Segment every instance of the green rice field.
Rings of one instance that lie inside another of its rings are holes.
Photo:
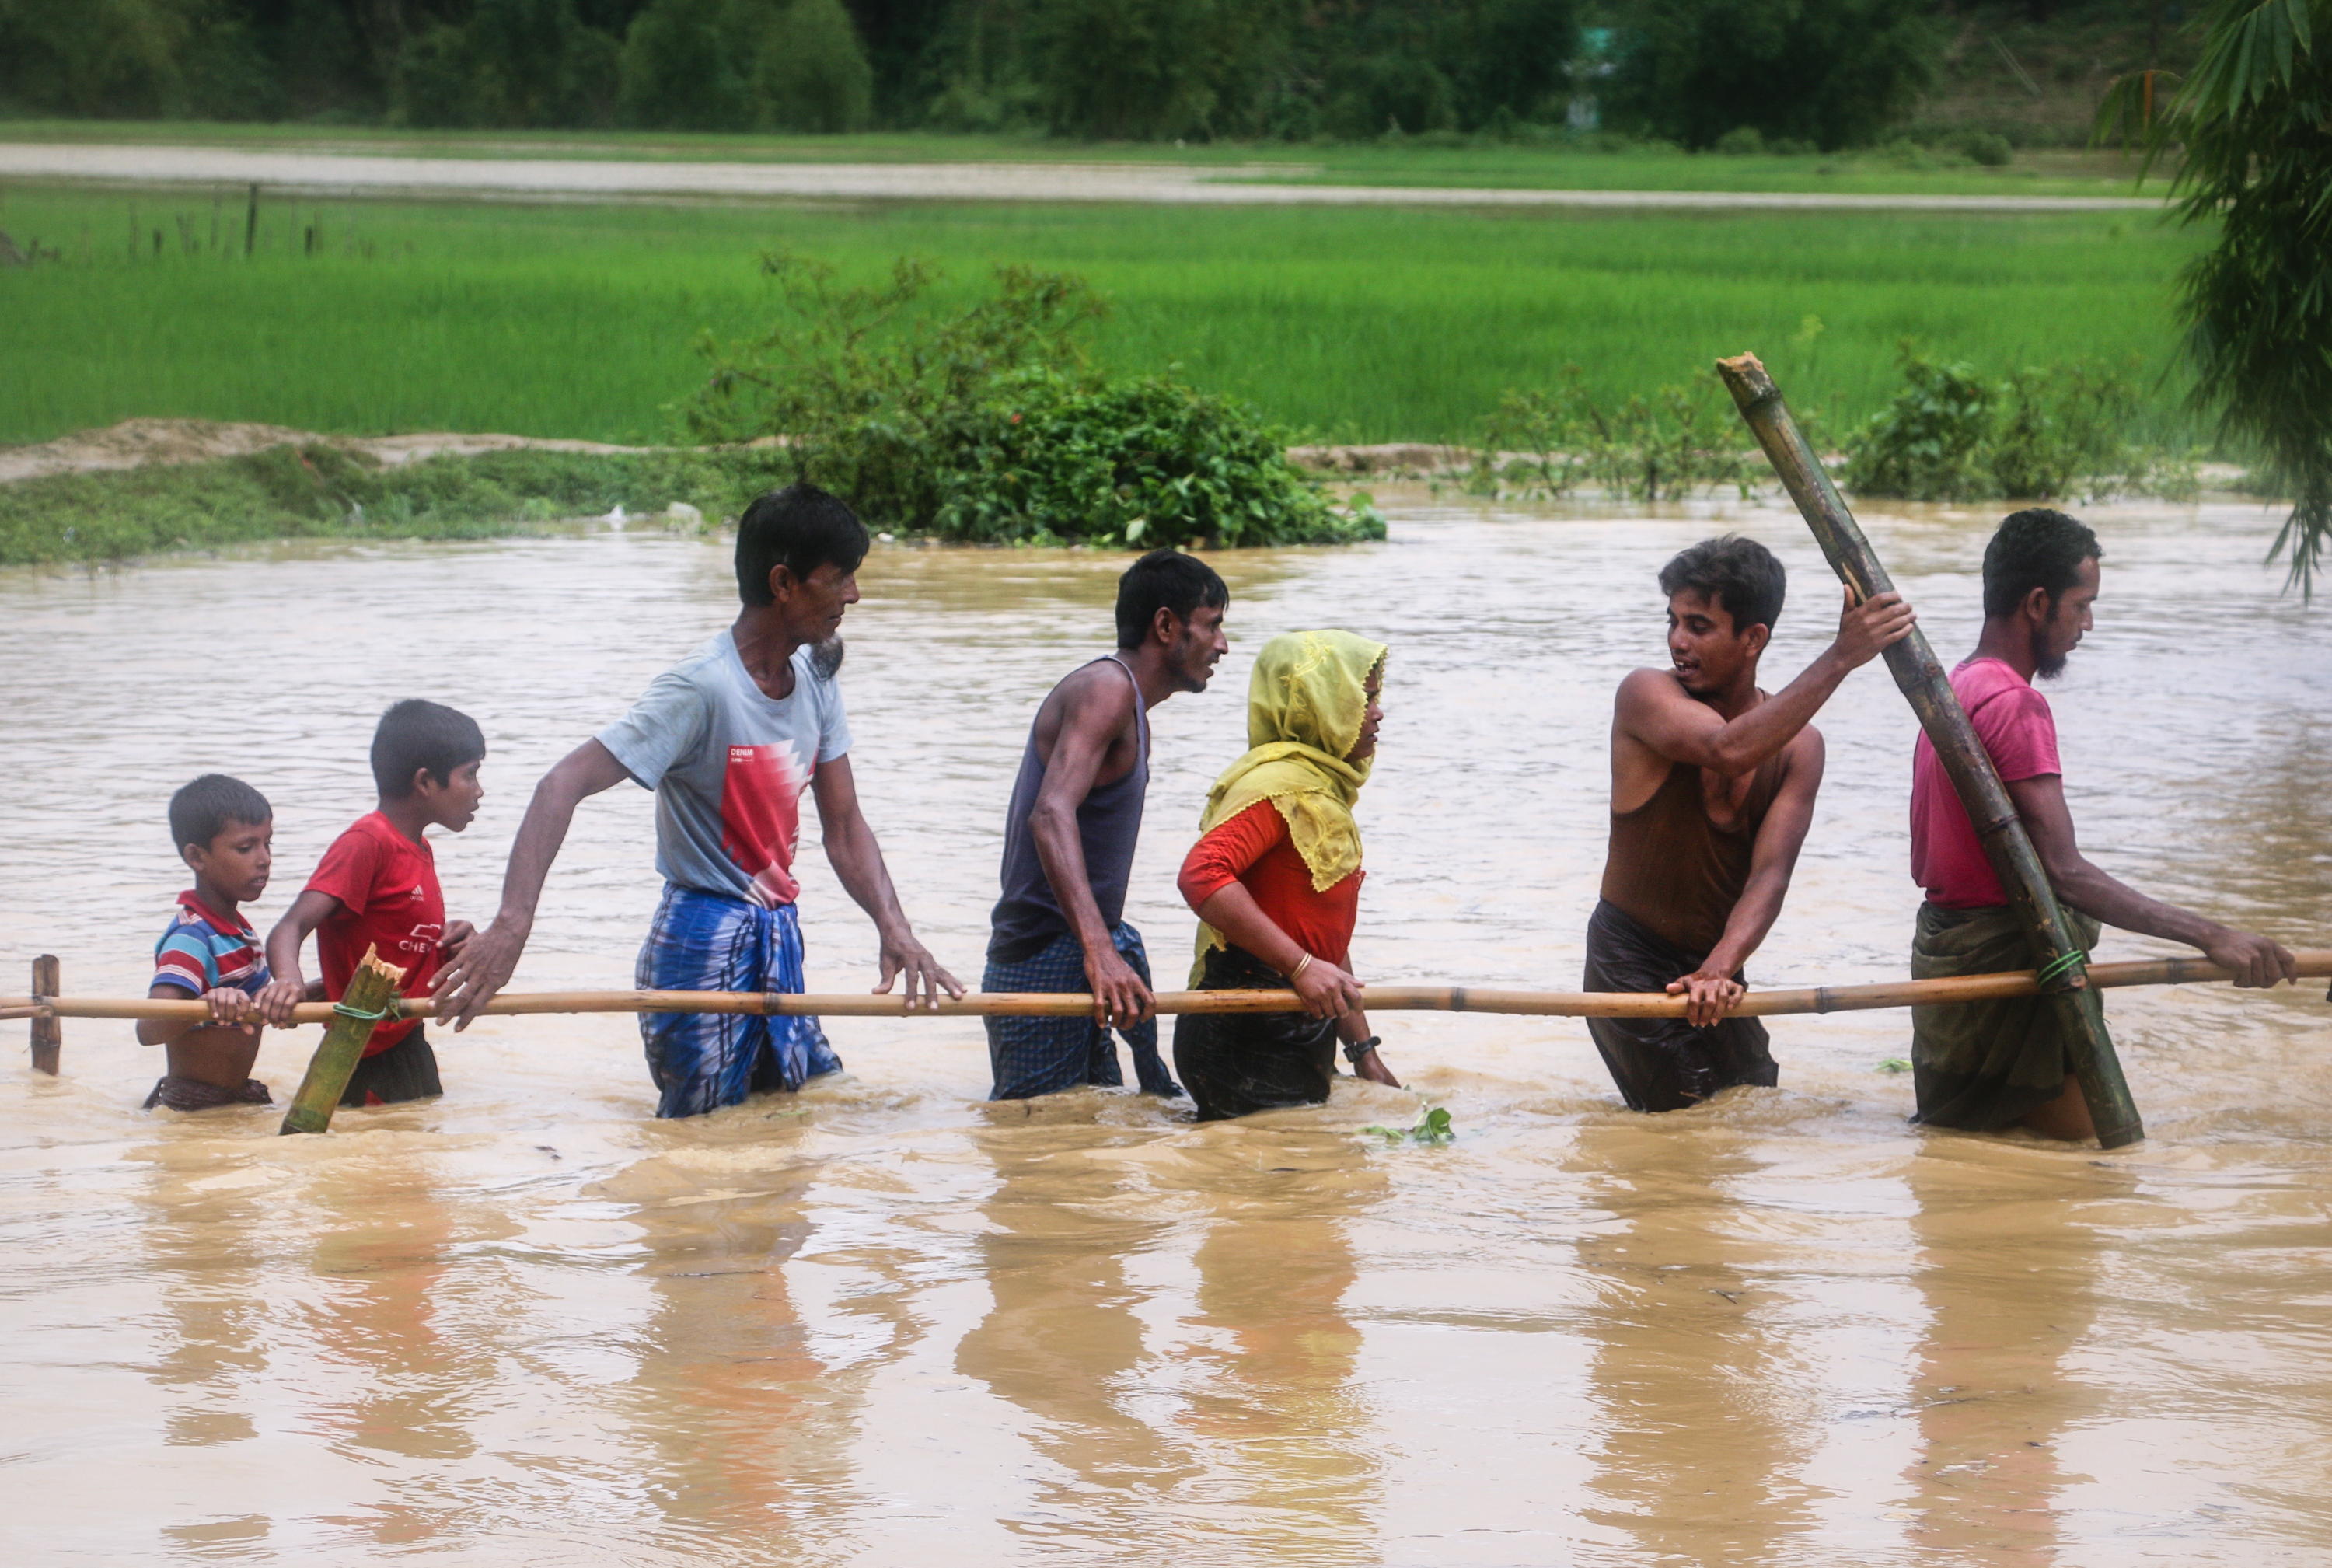
[[[0,442],[33,441],[139,415],[255,420],[349,435],[446,428],[652,443],[671,434],[666,407],[692,386],[699,333],[742,334],[765,320],[772,300],[756,257],[784,246],[871,278],[903,253],[937,259],[961,291],[1005,262],[1082,272],[1115,301],[1095,349],[1113,368],[1180,367],[1196,383],[1237,391],[1299,432],[1331,440],[1464,439],[1506,387],[1548,384],[1573,363],[1604,393],[1646,392],[1702,372],[1717,354],[1758,350],[1796,403],[1840,422],[1867,414],[1893,387],[1896,344],[1907,336],[1995,373],[2023,364],[2087,358],[2135,366],[2155,395],[2149,437],[2181,436],[2169,300],[2176,271],[2206,237],[2145,214],[1983,215],[913,205],[748,206],[266,201],[255,253],[242,254],[242,192],[126,192],[17,186],[0,192],[0,229],[58,258],[0,273]]]

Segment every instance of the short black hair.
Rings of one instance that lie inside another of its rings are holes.
[[[449,784],[453,771],[484,756],[486,749],[482,731],[473,720],[452,708],[423,699],[399,701],[385,712],[377,726],[370,751],[370,766],[381,798],[400,800],[413,794],[416,773],[425,770],[442,786]]]
[[[2043,588],[2052,607],[2060,596],[2078,582],[2082,560],[2103,558],[2103,550],[2093,530],[2067,513],[2050,508],[2031,508],[2007,515],[1987,546],[1983,561],[1983,607],[1987,617],[2012,615],[2034,588]]]
[[[767,606],[774,601],[769,580],[771,570],[782,563],[797,579],[807,579],[818,567],[832,564],[846,573],[855,571],[870,548],[869,533],[851,508],[836,497],[808,483],[797,483],[756,497],[741,517],[734,557],[741,601],[748,607]]]
[[[259,791],[244,781],[224,774],[213,773],[200,776],[179,789],[172,797],[167,809],[174,846],[181,849],[189,845],[207,846],[233,822],[259,827],[272,821],[272,806]]]
[[[1139,558],[1120,578],[1115,613],[1118,644],[1121,648],[1136,648],[1147,638],[1158,609],[1166,608],[1186,623],[1199,607],[1228,608],[1228,588],[1218,573],[1204,561],[1171,548],[1159,548]]]
[[[1770,628],[1777,622],[1785,598],[1786,574],[1782,564],[1763,544],[1742,535],[1728,534],[1698,542],[1677,554],[1659,571],[1658,585],[1667,596],[1691,589],[1699,592],[1730,613],[1736,636],[1759,624]]]

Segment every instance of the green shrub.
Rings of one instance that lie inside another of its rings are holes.
[[[1551,391],[1507,391],[1497,412],[1487,417],[1468,487],[1478,493],[1556,500],[1585,483],[1612,497],[1648,501],[1682,498],[1706,485],[1744,483],[1746,474],[1729,405],[1720,407],[1713,376],[1697,377],[1687,384],[1664,386],[1649,397],[1638,394],[1607,406],[1589,394],[1578,366],[1571,366],[1562,385]]]
[[[998,269],[996,292],[949,315],[924,307],[937,270],[903,257],[883,285],[843,287],[826,264],[777,253],[763,266],[780,283],[785,310],[768,333],[739,344],[700,343],[712,368],[703,386],[678,412],[690,440],[730,443],[775,436],[793,473],[839,493],[877,525],[970,540],[1140,545],[1201,538],[1224,546],[1381,538],[1382,523],[1364,503],[1341,514],[1285,454],[1286,434],[1265,424],[1247,405],[1194,390],[1168,375],[1107,381],[1085,367],[1081,332],[1105,313],[1105,303],[1078,278],[1008,266]]]
[[[1023,373],[1000,383],[991,401],[965,424],[938,482],[941,498],[932,525],[943,537],[971,540],[1092,541],[1144,548],[1202,540],[1221,547],[1301,542],[1341,542],[1385,537],[1382,521],[1363,496],[1343,512],[1333,507],[1318,484],[1288,464],[1285,434],[1265,424],[1244,404],[1158,376],[1090,386],[1047,369]]]
[[[1845,483],[1859,493],[1933,501],[2012,498],[2043,500],[2079,493],[2093,497],[2126,491],[2184,498],[2197,488],[2193,462],[2128,442],[2125,436],[2143,406],[2135,381],[2102,364],[2083,362],[2021,369],[1994,385],[1965,365],[1934,362],[1906,344],[1900,353],[1906,384],[1888,406],[1848,438]]]
[[[1847,443],[1845,482],[1861,493],[1928,500],[1958,499],[1979,489],[1979,454],[1992,432],[1995,390],[1965,365],[1939,363],[1918,355],[1907,343],[1901,353],[1906,386]]]
[[[2012,150],[2006,138],[1995,133],[1976,130],[1961,138],[1958,144],[1961,151],[1975,164],[1987,167],[2001,167],[2008,166],[2012,158]]]

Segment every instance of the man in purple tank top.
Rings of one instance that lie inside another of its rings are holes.
[[[1221,578],[1202,561],[1169,549],[1145,554],[1121,577],[1116,608],[1118,650],[1075,670],[1054,688],[1037,713],[1008,808],[1000,881],[982,990],[991,992],[1091,992],[1095,1003],[1090,1018],[989,1018],[986,1020],[995,1100],[1023,1099],[1085,1085],[1123,1085],[1112,1028],[1126,1037],[1142,1090],[1171,1096],[1181,1094],[1159,1058],[1149,967],[1140,934],[1122,918],[1149,774],[1149,711],[1176,693],[1202,691],[1228,646],[1222,627],[1228,595]]]
[[[1590,1031],[1629,1107],[1656,1113],[1691,1105],[1728,1086],[1778,1082],[1764,1028],[1755,1018],[1726,1017],[1745,990],[1740,970],[1776,921],[1811,819],[1824,763],[1822,740],[1809,722],[1849,673],[1909,633],[1915,617],[1893,592],[1843,608],[1836,640],[1784,689],[1770,696],[1757,687],[1758,663],[1783,603],[1783,567],[1756,540],[1727,535],[1690,547],[1662,569],[1658,584],[1668,598],[1669,669],[1636,669],[1619,687],[1612,731],[1611,830],[1600,903],[1589,924],[1584,985],[1589,990],[1664,991],[1687,998],[1686,1018],[1590,1018]]]

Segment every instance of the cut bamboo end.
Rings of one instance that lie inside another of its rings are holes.
[[[321,1133],[329,1130],[331,1119],[378,1023],[393,1012],[397,986],[406,971],[380,959],[370,946],[355,969],[339,1003],[324,1009],[330,1021],[281,1125],[282,1134]]]
[[[1717,371],[1738,402],[1744,406],[1759,397],[1772,394],[1776,390],[1775,385],[1756,354],[1745,351],[1739,355],[1716,360]]]

